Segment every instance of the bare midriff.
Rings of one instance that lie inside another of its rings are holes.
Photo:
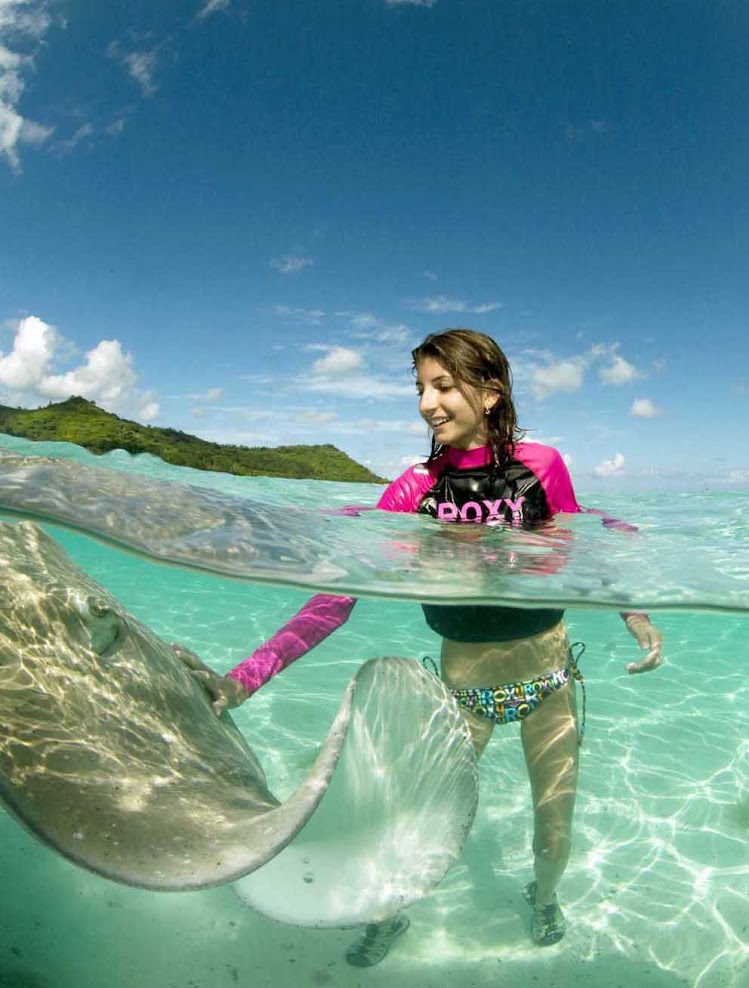
[[[448,687],[459,688],[491,687],[503,684],[529,681],[541,675],[562,669],[569,664],[569,646],[565,625],[563,620],[552,628],[535,635],[520,639],[498,642],[465,642],[443,639],[441,654],[442,678]]]

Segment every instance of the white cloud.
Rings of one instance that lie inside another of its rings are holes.
[[[386,433],[401,436],[405,433],[412,434],[416,431],[426,442],[427,438],[427,428],[423,423],[421,428],[414,430],[412,421],[399,419],[355,418],[348,415],[340,419],[336,413],[328,412],[315,413],[300,409],[293,409],[295,421],[305,424],[311,419],[313,425],[326,424],[330,433],[339,436],[380,436]]]
[[[543,400],[553,394],[558,393],[576,393],[581,389],[583,382],[586,365],[584,358],[571,358],[554,362],[550,361],[546,366],[538,366],[533,368],[530,373],[532,394],[537,400]]]
[[[246,374],[244,375],[239,375],[239,380],[260,387],[274,383],[276,379],[271,376],[260,374]]]
[[[206,19],[212,15],[226,9],[230,6],[230,0],[208,0],[202,8],[196,13],[196,18],[200,20]]]
[[[35,145],[40,145],[47,141],[54,132],[55,127],[48,127],[27,119],[23,119],[19,136],[20,142]]]
[[[344,377],[335,378],[321,376],[301,377],[294,382],[294,386],[298,389],[345,398],[358,400],[379,399],[386,399],[413,395],[413,386],[405,386],[389,380],[368,375],[360,374],[351,374]]]
[[[295,419],[296,423],[316,426],[328,424],[336,420],[338,415],[334,412],[330,412],[309,410],[310,411],[301,411],[295,415]]]
[[[471,303],[463,300],[441,296],[432,296],[423,299],[413,305],[419,311],[438,314],[454,313],[475,314],[484,314],[501,307],[501,302]]]
[[[25,60],[19,55],[2,46],[0,51],[0,95],[4,100],[14,101],[20,98],[24,88],[24,84],[21,78],[20,69]]]
[[[305,349],[312,350],[324,350],[326,355],[313,362],[307,374],[299,375],[292,384],[296,389],[357,400],[362,399],[390,398],[413,394],[413,387],[404,385],[391,380],[362,372],[365,365],[364,356],[358,351],[347,347],[318,344],[310,344]]]
[[[136,51],[126,53],[123,58],[131,76],[140,86],[144,96],[149,97],[155,95],[156,87],[154,77],[157,66],[157,55],[155,51]]]
[[[595,476],[603,478],[620,475],[624,471],[625,459],[621,453],[617,452],[612,460],[605,460],[599,465],[595,467],[593,472]]]
[[[0,0],[0,156],[4,156],[14,170],[20,170],[18,144],[22,142],[41,144],[52,133],[52,129],[24,118],[19,111],[19,106],[25,87],[22,72],[33,69],[34,53],[21,55],[7,46],[18,42],[27,48],[29,43],[40,44],[51,23],[51,19],[47,11],[47,0]]]
[[[405,324],[383,324],[375,330],[371,338],[376,342],[382,344],[395,344],[399,346],[405,345],[410,335],[410,328]]]
[[[11,351],[6,354],[0,352],[0,384],[18,394],[60,400],[75,394],[95,401],[108,411],[134,415],[145,421],[153,419],[159,412],[159,406],[153,393],[140,391],[137,386],[138,376],[134,369],[132,356],[124,351],[118,340],[102,340],[86,354],[86,362],[63,373],[55,374],[51,373],[54,364],[64,357],[69,345],[53,326],[33,315],[21,320],[17,326]]]
[[[94,125],[88,121],[83,123],[67,137],[58,138],[53,145],[54,150],[63,153],[71,152],[82,144],[92,148],[95,141],[101,137],[116,138],[122,134],[125,128],[126,119],[123,115],[113,119],[108,123]],[[47,139],[52,133],[51,129],[46,129],[47,133],[41,135],[41,139]],[[23,133],[20,139],[24,140]]]
[[[386,478],[395,478],[402,474],[412,466],[425,463],[426,457],[426,451],[420,455],[416,454],[403,456],[397,459],[385,459],[373,466],[374,472]]]
[[[313,259],[306,255],[292,254],[277,258],[271,259],[270,266],[280,273],[285,275],[297,273],[304,269],[313,265]]]
[[[190,393],[185,396],[190,399],[210,404],[213,404],[219,401],[223,398],[223,389],[220,387],[209,388],[205,393]],[[171,397],[184,397],[180,395],[178,396],[168,396]]]
[[[641,378],[643,374],[636,368],[619,355],[614,355],[610,365],[599,370],[599,377],[603,383],[618,386],[630,383]]]
[[[582,389],[586,372],[599,364],[599,377],[604,384],[621,385],[643,377],[642,373],[618,354],[619,343],[608,344],[594,344],[584,353],[560,359],[548,351],[526,350],[512,360],[514,378],[517,383],[529,386],[534,398],[540,401],[556,393],[576,393]]]
[[[400,420],[386,420],[368,418],[352,421],[350,431],[355,432],[374,435],[384,433],[389,433],[400,434],[408,430],[410,424]]]
[[[276,305],[274,310],[277,315],[290,318],[295,321],[313,325],[319,325],[326,316],[326,311],[318,309],[291,307],[284,305]]]
[[[9,34],[15,33],[38,39],[45,33],[50,24],[50,17],[47,11],[49,5],[47,0],[0,0],[0,32]]]
[[[94,127],[89,123],[84,123],[68,138],[57,141],[55,147],[61,151],[72,151],[78,144],[87,139],[94,136]]]
[[[661,409],[654,404],[650,399],[644,398],[638,398],[634,400],[630,409],[630,414],[634,416],[648,419],[657,417],[663,413]]]
[[[369,312],[358,312],[344,310],[335,312],[336,317],[347,319],[352,329],[360,333],[363,332],[367,333],[380,325],[380,320],[373,314]]]
[[[45,377],[39,383],[36,390],[40,395],[59,400],[75,394],[94,400],[107,410],[138,414],[141,419],[152,420],[158,413],[159,407],[152,394],[141,394],[137,388],[138,376],[134,369],[132,356],[123,350],[119,340],[103,340],[87,352],[85,363],[63,374]]]
[[[0,352],[0,383],[14,391],[35,391],[40,383],[47,375],[52,359],[60,341],[56,329],[35,316],[31,316],[22,320],[18,326],[11,352],[6,355]]]
[[[124,117],[119,117],[112,120],[105,128],[106,133],[111,136],[119,136],[124,130],[126,121]]]
[[[369,312],[359,312],[341,311],[334,314],[337,316],[348,319],[352,336],[365,339],[384,344],[396,344],[400,346],[405,345],[410,335],[410,328],[405,323],[389,323]]]
[[[0,103],[0,154],[6,157],[12,168],[16,170],[20,168],[20,161],[16,148],[18,143],[23,122],[23,118],[11,108]]]
[[[347,375],[361,367],[364,361],[360,352],[345,347],[331,346],[324,357],[320,358],[313,363],[311,370],[314,376],[337,377],[341,375]]]
[[[159,47],[148,50],[125,50],[118,41],[114,41],[108,47],[107,54],[124,65],[131,77],[140,87],[144,97],[152,97],[157,91],[155,76],[158,67]]]

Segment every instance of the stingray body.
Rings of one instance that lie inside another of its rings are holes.
[[[293,502],[293,492],[287,496],[290,503],[270,504],[259,487],[253,500],[238,494],[88,463],[62,457],[18,454],[0,448],[0,510],[28,519],[60,525],[116,547],[167,564],[256,583],[281,583],[341,593],[373,592],[423,599],[426,591],[437,599],[481,599],[484,577],[466,580],[464,570],[474,573],[482,558],[474,539],[488,534],[485,526],[428,526],[417,534],[412,525],[428,521],[401,513],[376,513],[388,520],[386,530],[381,516],[368,531],[366,517],[359,517],[355,526],[341,517],[346,511],[314,510]],[[503,532],[502,544],[493,545],[485,562],[490,573],[538,570],[551,542],[515,530]],[[523,587],[521,597],[527,601],[533,588]],[[559,553],[568,547],[557,539]],[[409,531],[404,541],[403,524]]]
[[[60,546],[34,523],[0,524],[0,797],[13,814],[41,840],[75,862],[110,879],[145,888],[171,890],[202,888],[231,881],[259,869],[244,898],[269,914],[302,925],[345,925],[380,918],[426,894],[458,857],[475,813],[477,794],[475,758],[460,715],[441,683],[412,660],[381,658],[365,663],[350,683],[314,766],[294,794],[281,804],[269,790],[259,761],[228,717],[215,718],[205,694],[175,652],[70,560]],[[276,857],[277,872],[264,881],[262,866]],[[344,897],[339,892],[343,872],[355,883]]]
[[[259,580],[278,580],[292,576],[301,583],[334,577],[338,571],[328,563],[323,541],[313,533],[326,523],[323,517],[300,508],[266,505],[214,490],[81,463],[60,457],[24,456],[0,449],[0,507],[23,517],[55,523],[154,560],[228,576],[249,577]]]

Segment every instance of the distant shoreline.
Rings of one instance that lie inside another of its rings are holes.
[[[133,454],[150,453],[173,465],[238,475],[383,484],[387,482],[331,444],[269,447],[247,447],[214,443],[174,429],[146,426],[117,416],[100,408],[93,402],[78,396],[72,396],[64,401],[36,409],[23,409],[0,405],[0,433],[37,441],[58,441],[74,443],[99,456],[119,448]]]

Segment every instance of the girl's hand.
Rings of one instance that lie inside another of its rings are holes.
[[[217,717],[225,710],[238,707],[249,698],[250,694],[242,687],[240,683],[230,677],[220,675],[203,663],[196,653],[178,643],[172,643],[171,647],[179,659],[186,665],[194,679],[199,683],[208,694],[211,699],[211,708]]]
[[[654,670],[663,664],[662,648],[663,636],[659,630],[652,624],[647,616],[640,614],[634,614],[627,618],[625,622],[628,629],[643,650],[647,650],[647,656],[639,662],[627,663],[626,668],[629,674],[637,674]]]

